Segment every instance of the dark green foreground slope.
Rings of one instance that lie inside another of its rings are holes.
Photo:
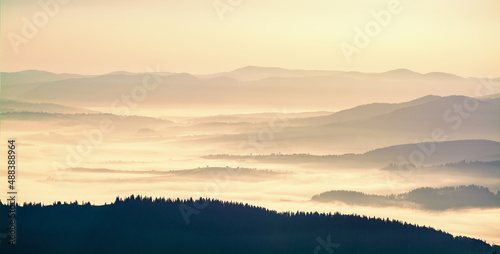
[[[449,234],[429,228],[393,221],[351,215],[307,213],[279,213],[262,208],[242,204],[210,200],[199,200],[195,203],[191,200],[172,200],[132,197],[122,200],[117,200],[114,204],[102,206],[67,204],[61,204],[46,206],[28,204],[17,208],[16,218],[17,228],[17,245],[13,247],[8,245],[7,238],[0,239],[0,253],[189,253],[251,253],[255,254],[274,253],[419,253],[478,253],[490,254],[495,250],[500,251],[499,246],[491,246],[482,241],[464,237],[454,237]],[[0,212],[1,233],[6,233],[8,221],[8,206],[1,205]],[[182,215],[181,210],[187,215]]]

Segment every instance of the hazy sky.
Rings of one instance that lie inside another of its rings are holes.
[[[500,0],[439,0],[400,1],[399,13],[392,13],[390,21],[383,25],[374,25],[376,20],[370,13],[388,9],[389,0],[354,0],[350,1],[330,0],[157,0],[142,1],[136,0],[73,0],[65,4],[50,5],[49,12],[39,5],[38,0],[1,0],[1,36],[0,45],[1,71],[15,71],[27,69],[38,69],[56,72],[98,74],[121,70],[137,72],[145,71],[146,66],[160,65],[163,71],[186,72],[198,74],[226,71],[249,65],[270,66],[299,69],[355,70],[367,72],[380,72],[398,68],[406,68],[420,72],[443,71],[465,76],[500,76]],[[365,31],[367,23],[371,28],[372,37],[347,60],[341,49],[341,45],[355,46],[356,28]],[[220,8],[232,8],[221,15],[215,10],[214,3],[219,3]],[[31,30],[25,24],[27,19],[38,31]],[[57,0],[40,0],[49,3]]]

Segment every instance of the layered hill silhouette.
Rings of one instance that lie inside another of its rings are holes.
[[[368,126],[372,129],[380,129],[389,128],[399,131],[405,129],[409,131],[417,131],[426,130],[430,131],[434,128],[440,127],[444,129],[451,129],[458,132],[470,132],[491,131],[491,129],[500,127],[500,122],[491,119],[491,116],[496,115],[500,112],[500,106],[495,104],[464,96],[449,96],[416,105],[413,105],[392,111],[392,112],[361,121],[357,123],[353,123],[354,126]]]
[[[410,207],[419,209],[432,210],[462,209],[465,208],[491,208],[500,207],[500,193],[496,193],[490,192],[488,188],[475,185],[463,186],[435,188],[426,187],[415,189],[406,193],[388,195],[384,196],[380,195],[366,194],[360,192],[340,190],[326,192],[313,196],[311,200],[322,202],[328,202],[337,201],[349,204],[358,205],[381,206]]]
[[[0,112],[40,112],[47,113],[70,114],[94,113],[98,112],[82,108],[72,107],[51,103],[33,103],[20,101],[6,100],[2,100],[0,106],[1,104]]]
[[[273,136],[273,141],[281,145],[283,149],[293,147],[300,147],[308,151],[320,150],[323,154],[329,151],[344,150],[358,150],[367,144],[375,144],[370,148],[391,146],[399,144],[435,141],[480,139],[500,141],[500,120],[490,117],[494,115],[500,115],[500,105],[466,96],[449,96],[445,97],[431,96],[427,96],[400,104],[378,103],[365,105],[327,115],[316,117],[308,117],[290,120],[286,128]],[[211,138],[206,142],[240,142],[253,133],[244,133]]]
[[[309,70],[294,70],[250,66],[228,72],[205,75],[161,72],[152,77],[147,73],[114,72],[101,75],[58,74],[34,70],[1,74],[0,116],[3,131],[17,133],[27,166],[26,181],[36,185],[26,190],[33,196],[38,186],[65,187],[65,196],[92,186],[106,185],[127,193],[140,188],[179,192],[178,186],[202,181],[236,171],[232,178],[238,186],[230,195],[248,200],[249,193],[267,198],[274,195],[277,182],[291,189],[290,197],[310,190],[309,184],[331,184],[324,174],[344,174],[352,179],[365,176],[376,185],[384,177],[397,181],[402,167],[414,169],[415,174],[400,181],[405,186],[444,186],[451,175],[456,185],[488,180],[488,186],[496,186],[499,178],[500,147],[499,94],[485,95],[484,81],[495,89],[500,88],[500,80],[471,78],[436,72],[424,74],[402,69],[379,73]],[[391,220],[352,215],[293,212],[280,213],[251,205],[215,200],[166,200],[131,196],[102,206],[56,203],[50,206],[27,204],[17,208],[18,244],[14,249],[7,246],[0,229],[0,253],[320,253],[490,253],[499,249],[480,240],[454,236],[434,229]],[[469,212],[466,208],[499,208],[499,194],[482,187],[473,185],[441,188],[419,188],[406,193],[383,196],[343,190],[322,193],[311,198],[320,202],[341,202],[358,205],[435,210],[461,209],[456,218]],[[217,159],[216,167],[196,167],[212,164],[203,159]],[[0,220],[0,228],[7,229],[8,220]],[[0,204],[0,213],[7,214],[8,207]],[[283,114],[267,113],[273,109],[283,109]],[[280,128],[272,128],[278,116]],[[256,149],[241,149],[243,143]],[[225,165],[244,165],[232,169]],[[209,115],[227,111],[227,115]],[[163,170],[178,167],[187,170]],[[146,90],[144,79],[150,77]],[[109,126],[101,131],[103,122]]]
[[[331,129],[335,134],[344,129],[374,132],[379,132],[384,135],[390,135],[396,138],[410,134],[413,139],[425,137],[430,140],[435,129],[442,129],[448,139],[456,139],[477,138],[481,136],[496,140],[500,137],[497,130],[500,129],[500,121],[490,118],[494,115],[500,115],[500,105],[464,96],[456,96],[440,97],[428,96],[410,102],[398,104],[374,104],[368,105],[322,117],[324,125],[320,127],[326,135],[335,135],[327,131]],[[317,124],[313,118],[307,126],[313,126]],[[305,118],[301,121],[305,124]],[[332,121],[327,123],[326,119]]]
[[[397,69],[381,73],[365,73],[354,71],[343,71],[321,70],[294,70],[275,67],[246,66],[229,72],[225,72],[203,75],[196,75],[199,77],[204,79],[208,78],[223,77],[229,77],[241,81],[255,81],[270,78],[286,78],[307,77],[338,76],[356,78],[380,78],[403,79],[410,79],[431,77],[432,78],[452,78],[461,79],[462,77],[455,75],[446,73],[434,72],[423,74],[406,69]]]
[[[222,77],[228,77],[236,80],[243,81],[255,81],[264,79],[269,78],[277,77],[284,78],[303,77],[326,76],[338,75],[343,72],[337,71],[308,70],[292,70],[276,67],[267,67],[251,66],[247,66],[228,72],[224,72],[212,74],[202,75],[196,75],[200,78],[205,79],[217,78]]]
[[[407,107],[419,105],[433,101],[438,100],[442,97],[429,95],[424,97],[407,102],[403,103],[375,103],[364,105],[359,106],[349,109],[340,111],[329,115],[312,118],[306,118],[298,119],[294,120],[294,123],[300,123],[306,125],[322,125],[345,122],[357,120],[368,119],[385,114],[389,113],[393,111]]]
[[[485,140],[461,140],[457,141],[433,142],[397,145],[373,150],[360,154],[324,155],[300,154],[279,154],[249,155],[241,155],[221,154],[204,156],[204,158],[215,159],[225,159],[238,160],[245,159],[251,161],[269,162],[278,163],[313,163],[326,164],[331,166],[354,167],[381,167],[387,170],[397,170],[399,165],[412,164],[413,167],[418,166],[453,163],[465,160],[470,161],[495,161],[500,159],[500,142]],[[423,160],[416,156],[411,155],[416,152],[424,155]],[[410,158],[416,158],[417,165],[414,164]]]
[[[58,74],[45,71],[35,70],[24,70],[26,71],[13,72],[7,73],[9,72],[1,72],[1,78],[2,86],[16,85],[23,84],[31,84],[38,83],[51,82],[60,80],[77,78],[90,77],[85,75],[62,73],[63,74]]]
[[[113,204],[101,206],[94,206],[89,203],[81,205],[74,203],[69,204],[58,202],[48,206],[37,204],[25,204],[17,209],[16,218],[18,222],[16,247],[9,246],[5,240],[0,243],[2,253],[171,253],[319,253],[325,252],[334,253],[488,253],[498,250],[500,246],[491,246],[483,241],[462,236],[454,236],[434,229],[392,220],[353,215],[292,212],[281,213],[245,204],[206,199],[174,200],[159,198],[155,199],[132,196],[124,199],[117,198]],[[0,212],[7,214],[7,205],[0,205]],[[5,220],[2,220],[2,228],[6,228]]]
[[[466,161],[464,160],[459,162],[453,163],[449,163],[438,165],[431,166],[431,168],[438,169],[436,170],[443,169],[450,169],[454,171],[471,172],[491,172],[492,175],[496,174],[497,176],[499,175],[500,167],[500,160],[486,162],[478,161]]]
[[[367,73],[334,71],[294,70],[249,66],[229,72],[197,76],[185,73],[171,73],[163,72],[156,74],[161,81],[142,103],[149,105],[198,105],[202,104],[219,105],[286,106],[314,107],[323,110],[330,108],[338,109],[370,103],[374,101],[387,101],[386,91],[390,90],[394,98],[389,101],[400,101],[433,94],[443,96],[455,94],[475,96],[473,92],[480,84],[476,78],[465,78],[449,74],[439,73],[422,74],[402,69],[379,73]],[[2,73],[2,98],[17,100],[22,99],[37,102],[48,102],[66,104],[73,106],[107,106],[122,94],[130,94],[134,87],[143,85],[143,81],[147,73],[131,73],[115,72],[103,75],[90,76],[67,74],[56,74],[38,71],[26,71],[14,73]],[[497,81],[489,80],[494,86],[500,86]],[[351,94],[351,98],[346,98],[340,94]],[[412,91],[408,94],[408,87],[412,87]],[[308,93],[312,96],[302,96]]]

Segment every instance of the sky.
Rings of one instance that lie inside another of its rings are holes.
[[[451,73],[466,77],[500,77],[500,1],[492,0],[471,1],[465,0],[416,1],[404,0],[355,0],[351,1],[329,0],[198,0],[191,1],[173,0],[84,0],[1,0],[0,71],[5,72],[36,69],[60,73],[100,74],[116,71],[144,72],[148,66],[159,65],[162,71],[183,72],[202,74],[227,71],[250,65],[287,68],[379,72],[402,68],[424,73],[437,71]]]

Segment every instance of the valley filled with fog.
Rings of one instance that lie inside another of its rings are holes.
[[[380,73],[287,70],[278,68],[246,67],[231,72],[202,75],[179,73],[113,73],[95,76],[28,71],[2,74],[1,119],[2,144],[15,137],[18,146],[18,187],[20,202],[88,201],[98,204],[110,203],[118,196],[138,195],[175,198],[205,197],[248,203],[280,211],[303,211],[336,212],[402,220],[410,223],[429,226],[457,235],[465,235],[500,245],[500,109],[500,79],[466,78],[444,73],[418,73],[403,69]],[[6,154],[6,147],[2,147],[2,157]]]

